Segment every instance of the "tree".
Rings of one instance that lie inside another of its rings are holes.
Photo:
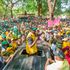
[[[47,5],[46,0],[42,0],[42,15],[46,16],[47,14],[48,16],[48,3]]]
[[[54,14],[55,15],[57,16],[62,14],[62,1],[61,0],[57,0],[55,9]]]
[[[8,8],[7,10],[8,6],[5,2],[4,0],[0,0],[0,5],[2,9],[0,10],[4,12],[0,13],[3,14],[1,15],[5,17],[3,18],[5,18],[7,14],[7,12]]]
[[[57,0],[47,0],[48,6],[50,17],[50,18],[52,21],[54,17],[54,13]]]
[[[15,0],[1,0],[1,3],[5,11],[4,16],[5,18],[6,14],[8,14],[9,11],[10,13],[9,17],[10,16],[13,17],[13,9],[15,5],[20,1],[18,0],[13,1]],[[8,11],[8,12],[7,13],[7,11]]]
[[[43,15],[44,16],[46,16],[48,13],[49,11],[50,19],[52,19],[54,18],[54,15],[61,15],[59,14],[64,13],[67,11],[63,12],[62,10],[63,8],[64,8],[64,9],[69,11],[69,8],[66,8],[65,6],[65,9],[63,6],[64,6],[68,5],[70,0],[4,0],[0,0],[0,15],[6,17],[4,18],[9,17],[13,17],[13,15],[17,16],[17,14],[21,14],[25,12],[26,10],[26,12],[32,14],[30,13],[35,14],[39,16]],[[47,1],[47,3],[45,2]],[[18,6],[17,7],[17,5],[18,5]]]
[[[9,7],[10,7],[11,19],[13,16],[13,9],[14,5],[18,3],[19,1],[20,0],[15,0],[15,3],[14,0],[9,0]]]
[[[38,12],[38,16],[41,16],[42,12],[42,0],[37,0],[37,6]]]

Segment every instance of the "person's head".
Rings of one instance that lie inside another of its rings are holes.
[[[10,29],[7,29],[8,32],[10,32]]]
[[[64,53],[61,51],[57,51],[55,55],[55,60],[60,60],[58,61],[64,60],[65,56],[64,58]]]
[[[26,38],[27,37],[23,34],[21,37],[21,41],[24,42]]]
[[[31,32],[35,34],[37,29],[36,27],[32,27],[31,30]]]
[[[18,38],[16,41],[16,42],[18,45],[19,46],[20,46],[22,42],[21,43],[21,38]]]
[[[53,44],[57,44],[56,43],[55,39],[54,41],[52,41]]]

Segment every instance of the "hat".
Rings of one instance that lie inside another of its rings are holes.
[[[1,38],[6,38],[6,35],[4,34],[0,35],[3,37]]]
[[[4,41],[3,40],[2,45],[4,45],[8,44],[8,41]]]
[[[70,34],[70,31],[67,31],[66,34]]]
[[[31,30],[36,31],[38,29],[36,27],[32,27]]]
[[[56,56],[58,56],[62,59],[66,58],[65,57],[63,52],[61,51],[57,51],[55,55]]]

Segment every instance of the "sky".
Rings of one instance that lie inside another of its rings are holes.
[[[69,0],[67,4],[63,3],[62,4],[62,9],[63,13],[66,9],[70,9],[70,0]]]
[[[65,9],[70,9],[70,0],[68,0],[68,1],[67,5],[66,3],[62,3],[62,10],[63,12],[67,10]],[[19,2],[16,4],[15,5],[13,9],[17,9],[17,8],[22,6],[21,2]],[[24,3],[24,7],[25,6],[28,4]],[[13,0],[14,3],[16,0]]]

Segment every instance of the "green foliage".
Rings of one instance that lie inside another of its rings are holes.
[[[43,15],[47,15],[48,9],[47,1],[46,0],[42,0],[42,13]]]
[[[61,0],[57,0],[56,6],[55,9],[55,13],[53,14],[58,15],[62,14],[61,9],[61,3],[62,5]]]
[[[25,11],[28,13],[37,14],[38,10],[38,6],[41,2],[42,6],[42,15],[46,16],[48,12],[48,9],[47,0],[17,0],[13,1],[15,0],[0,0],[0,17],[7,17],[11,15],[11,3],[12,5],[13,3],[12,11],[14,16],[18,16],[16,15],[25,13]],[[56,6],[55,9],[55,13],[53,14],[58,15],[62,14],[62,3],[67,4],[68,4],[68,3],[70,0],[57,0]],[[68,10],[63,13],[67,12],[70,16],[69,11],[70,13],[70,9],[69,8],[65,10]],[[12,3],[10,2],[12,1]],[[16,6],[17,6],[17,7],[16,8]]]
[[[68,17],[70,14],[70,8],[69,9],[65,9],[67,10],[64,12]]]

